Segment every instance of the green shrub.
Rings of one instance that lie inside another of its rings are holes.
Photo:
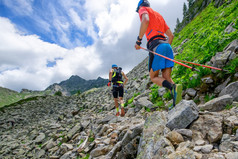
[[[131,104],[133,102],[134,98],[135,97],[133,97],[129,99],[127,103],[127,104]]]
[[[158,97],[158,91],[159,85],[158,87],[155,83],[150,89],[151,89],[151,94],[150,92],[151,98],[151,100],[154,104],[155,103]]]
[[[172,95],[171,95],[170,91],[168,91],[162,96],[167,100],[171,100],[172,99]]]
[[[232,107],[233,109],[233,105],[227,104],[225,108],[226,110],[230,110]]]
[[[214,95],[210,96],[207,94],[206,94],[204,99],[205,101],[206,102],[207,102],[215,98],[215,96]]]
[[[56,91],[54,95],[57,96],[62,96],[62,92],[61,91],[57,91],[57,93]]]

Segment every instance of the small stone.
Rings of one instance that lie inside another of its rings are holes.
[[[210,153],[212,151],[213,145],[205,145],[201,147],[201,151],[204,153]]]
[[[173,145],[177,145],[182,142],[184,142],[184,140],[182,136],[182,135],[175,131],[172,131],[168,133],[166,137],[166,138],[170,140]]]
[[[39,143],[43,142],[44,138],[45,140],[45,134],[44,133],[40,133],[38,137],[37,135],[37,138],[35,140],[36,143]]]
[[[199,146],[203,146],[205,143],[205,141],[203,140],[197,140],[195,143],[195,145]]]
[[[199,152],[201,150],[202,146],[195,146],[193,150],[196,152]]]

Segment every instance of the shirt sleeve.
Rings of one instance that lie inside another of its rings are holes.
[[[141,21],[142,19],[142,15],[144,14],[148,14],[148,13],[145,7],[141,7],[139,10],[139,16]]]

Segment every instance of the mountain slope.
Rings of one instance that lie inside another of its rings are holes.
[[[23,97],[21,96],[20,96],[18,92],[11,90],[6,88],[0,87],[0,107],[4,105],[6,105],[18,100],[21,98]]]
[[[179,54],[174,58],[189,61],[201,64],[205,64],[210,61],[213,56],[218,52],[222,52],[225,47],[234,40],[238,38],[238,1],[230,1],[230,3],[226,3],[218,8],[214,7],[214,2],[210,3],[201,13],[186,26],[185,26],[181,32],[175,34],[173,45],[174,51]],[[182,83],[188,88],[197,86],[201,83],[198,82],[191,85],[190,79],[195,73],[179,65],[175,65],[173,72],[173,77],[176,83]],[[223,68],[229,70],[229,73],[234,74],[237,72],[238,60],[237,56],[230,63]],[[199,79],[204,76],[212,73],[210,69],[205,69],[198,67],[200,69],[200,73],[198,73]]]
[[[41,96],[50,94],[50,92],[48,91],[33,91],[25,89],[21,89],[23,90],[19,93],[17,92],[6,88],[0,87],[0,108],[6,105],[7,105],[20,101],[20,100],[36,96]]]

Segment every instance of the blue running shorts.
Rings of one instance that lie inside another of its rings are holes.
[[[162,57],[154,54],[152,53],[150,53],[149,56],[150,56],[149,59],[149,72],[151,69],[151,67],[153,71],[161,70],[166,68],[170,68],[174,66],[174,62],[173,62]],[[155,52],[162,55],[167,57],[171,59],[174,59],[173,54],[172,48],[170,44],[166,43],[160,43]]]

